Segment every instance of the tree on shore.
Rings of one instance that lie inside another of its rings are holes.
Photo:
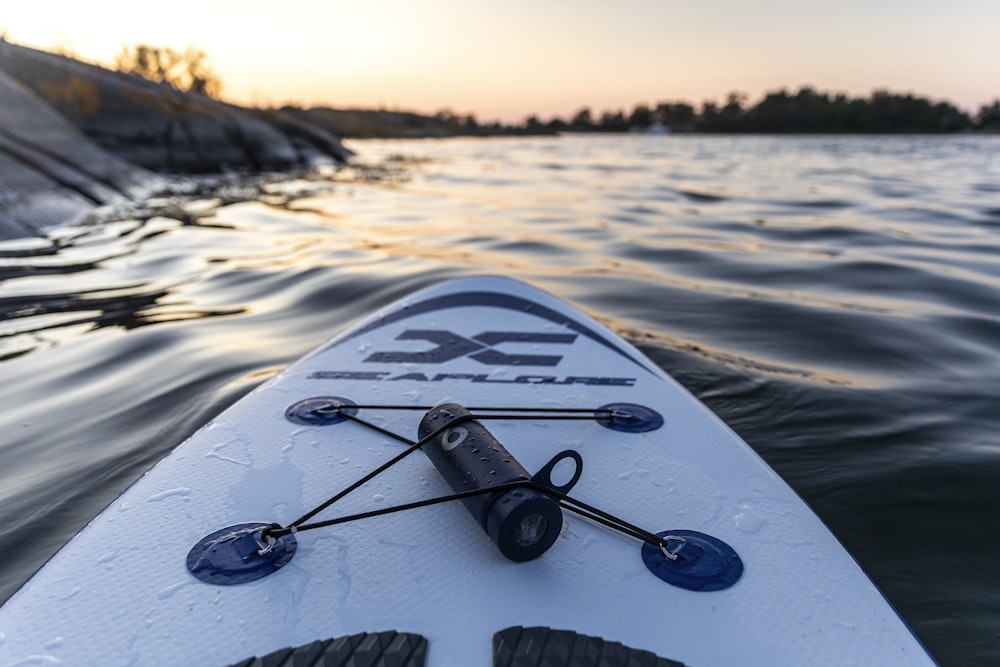
[[[654,123],[654,113],[646,104],[639,104],[634,107],[632,114],[629,119],[630,129],[644,130]]]
[[[600,131],[611,132],[623,132],[629,130],[629,121],[625,116],[624,112],[620,110],[615,112],[604,112],[601,116],[598,128]]]
[[[222,89],[222,80],[207,62],[207,56],[204,51],[191,47],[182,52],[177,51],[169,47],[158,47],[141,44],[124,47],[115,60],[115,66],[119,71],[137,74],[147,79],[173,87],[179,90],[196,93],[217,99]]]
[[[976,115],[976,123],[978,128],[985,131],[996,132],[1000,132],[1000,99],[996,99],[990,105],[982,105]]]
[[[693,125],[696,116],[694,107],[688,103],[682,102],[662,102],[657,105],[655,112],[660,122],[666,126],[681,129],[690,129]]]
[[[588,130],[593,128],[593,123],[590,109],[585,107],[579,110],[573,117],[569,124],[571,129],[576,130]]]

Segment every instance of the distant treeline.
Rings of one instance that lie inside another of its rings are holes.
[[[447,109],[431,115],[403,111],[283,107],[343,137],[423,137],[521,135],[554,134],[562,132],[598,132],[665,131],[680,133],[947,133],[978,131],[1000,133],[1000,98],[983,106],[973,116],[947,102],[937,102],[910,94],[900,94],[879,90],[864,98],[818,92],[810,87],[803,87],[793,94],[784,89],[768,93],[755,105],[748,105],[746,94],[730,93],[723,104],[707,101],[698,109],[686,102],[665,102],[654,105],[638,104],[628,114],[624,111],[605,111],[598,116],[585,107],[568,118],[555,117],[544,121],[532,114],[521,124],[480,123],[473,114],[457,114]]]
[[[723,104],[707,101],[698,109],[685,102],[665,102],[654,105],[637,104],[631,111],[605,111],[598,116],[586,107],[568,118],[555,117],[545,121],[532,114],[521,124],[480,123],[473,114],[458,114],[446,109],[431,116],[405,111],[284,107],[282,111],[291,112],[340,136],[351,138],[481,136],[554,134],[562,132],[606,132],[657,131],[709,133],[951,133],[967,131],[1000,132],[1000,99],[981,107],[976,114],[971,115],[947,102],[934,102],[926,98],[880,90],[865,98],[819,92],[810,87],[802,87],[795,94],[783,89],[768,93],[756,105],[749,105],[747,95],[730,93]]]
[[[554,118],[545,122],[531,115],[519,129],[531,132],[589,131],[612,132],[637,131],[661,128],[676,132],[761,133],[946,133],[975,130],[1000,132],[1000,99],[981,107],[975,115],[970,115],[947,102],[936,102],[910,94],[898,94],[878,89],[865,99],[821,92],[807,86],[792,94],[785,89],[767,93],[758,104],[749,105],[747,96],[740,93],[730,93],[724,104],[705,102],[699,111],[686,102],[665,102],[653,106],[638,104],[628,115],[623,111],[606,111],[598,117],[585,107],[568,119]]]

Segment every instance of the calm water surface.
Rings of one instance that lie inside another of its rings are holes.
[[[357,318],[411,291],[446,278],[481,273],[504,274],[547,289],[594,315],[636,344],[718,413],[802,495],[852,552],[943,665],[990,665],[1000,657],[1000,138],[825,138],[592,136],[588,137],[354,143],[359,162],[329,179],[269,182],[259,194],[229,186],[202,198],[160,199],[120,218],[0,246],[0,600],[9,596],[40,564],[147,468],[224,407]]]

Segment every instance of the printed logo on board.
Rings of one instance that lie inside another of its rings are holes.
[[[397,374],[386,371],[362,371],[346,370],[317,370],[308,375],[310,379],[323,380],[383,382],[449,383],[463,382],[491,384],[548,385],[576,385],[626,387],[634,387],[637,378],[631,377],[577,376],[573,375],[563,376],[534,374],[511,377],[493,376],[489,373],[434,373],[408,372]]]
[[[424,341],[433,345],[430,349],[419,351],[388,351],[376,352],[364,359],[364,363],[399,363],[440,364],[464,357],[469,358],[481,364],[492,366],[523,366],[554,367],[562,360],[563,356],[554,354],[529,354],[516,352],[516,344],[571,345],[576,339],[578,334],[534,332],[487,331],[468,338],[447,330],[414,330],[403,331],[395,340]],[[504,350],[496,349],[503,344]]]
[[[374,352],[364,359],[363,363],[436,365],[459,359],[470,359],[482,365],[497,367],[554,367],[565,357],[558,354],[539,354],[536,348],[527,353],[522,345],[531,345],[533,349],[540,345],[572,345],[577,339],[577,334],[539,332],[487,331],[468,338],[448,330],[409,329],[396,336],[396,341],[422,341],[423,350],[388,350]],[[417,372],[411,368],[400,373],[384,370],[331,369],[314,371],[309,377],[318,380],[384,382],[444,383],[467,382],[476,384],[565,385],[581,385],[615,387],[633,387],[637,378],[571,375],[527,374],[512,376],[500,369],[479,373],[465,369],[461,372]]]

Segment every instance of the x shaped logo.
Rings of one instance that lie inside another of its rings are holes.
[[[412,352],[400,351],[376,352],[363,361],[374,363],[402,363],[441,364],[465,356],[485,365],[518,366],[556,366],[563,357],[558,355],[510,354],[494,348],[502,343],[571,344],[577,339],[577,334],[522,332],[497,332],[489,331],[478,334],[469,339],[446,330],[405,330],[395,340],[422,340],[432,343],[436,346],[427,350]]]

